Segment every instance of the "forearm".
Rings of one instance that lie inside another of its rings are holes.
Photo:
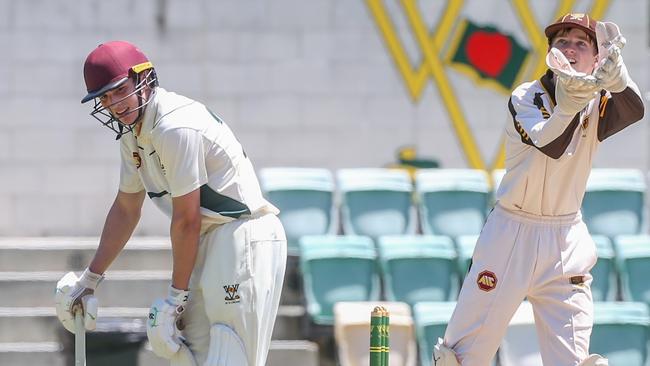
[[[125,194],[120,192],[108,213],[100,239],[99,245],[94,257],[89,266],[90,271],[97,274],[103,274],[114,260],[115,260],[131,236],[140,218],[140,212],[142,201],[140,194]],[[127,202],[130,200],[134,200],[134,202]]]
[[[189,281],[195,264],[198,248],[201,221],[199,217],[187,219],[183,218],[173,219],[170,230],[170,234],[172,243],[173,261],[172,286],[177,289],[185,290],[189,288]]]
[[[547,120],[544,120],[534,124],[530,131],[529,135],[532,141],[536,146],[541,147],[545,146],[552,142],[564,133],[574,117],[574,116],[558,109],[556,109]]]

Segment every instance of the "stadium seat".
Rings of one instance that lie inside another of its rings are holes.
[[[492,186],[492,198],[494,204],[496,201],[496,195],[500,184],[505,174],[505,169],[495,169],[491,172]]]
[[[650,236],[643,235],[637,236],[620,236],[615,238],[614,243],[614,248],[618,270],[621,280],[621,287],[622,300],[627,301],[636,301],[650,304],[650,277]]]
[[[593,301],[612,301],[616,300],[617,292],[617,281],[615,259],[614,252],[611,241],[606,236],[598,235],[591,236],[596,244],[598,257],[597,262],[591,271],[593,278],[591,286]]]
[[[462,235],[457,238],[456,243],[458,255],[458,263],[459,273],[462,279],[468,273],[471,261],[475,246],[479,236],[477,235]]]
[[[343,233],[350,235],[366,235],[375,238],[382,235],[398,235],[415,233],[416,223],[412,200],[412,183],[407,171],[376,168],[360,168],[356,169],[339,169],[336,174],[338,188],[341,194],[341,214]]]
[[[385,236],[379,237],[377,242],[381,272],[383,276],[384,293],[387,301],[400,301],[405,302],[412,306],[417,302],[428,301],[448,301],[456,299],[458,291],[458,279],[456,261],[456,253],[451,238],[444,236],[437,236],[426,235],[422,236]]]
[[[304,235],[317,235],[334,234],[336,223],[333,206],[333,198],[335,189],[334,180],[331,172],[327,169],[305,168],[287,168],[278,167],[261,169],[259,173],[261,187],[267,199],[280,209],[280,219],[287,235],[289,253],[293,255],[297,254],[298,248],[298,239]]]
[[[646,187],[645,177],[640,170],[632,169],[593,169],[588,179],[586,191],[582,206],[582,211],[584,220],[592,234],[606,235],[611,238],[617,235],[630,235],[643,233],[644,227],[643,220],[644,198]]]
[[[343,301],[374,301],[379,300],[380,294],[379,276],[376,260],[376,252],[372,239],[364,236],[303,236],[300,240],[300,268],[303,276],[302,281],[307,313],[314,323],[320,325],[334,325],[333,307],[336,302]]]
[[[421,365],[432,365],[432,356],[433,348],[437,342],[438,338],[443,338],[447,324],[450,319],[457,302],[418,302],[413,308],[413,317],[415,322],[417,342],[418,343]]]
[[[499,366],[543,366],[542,362],[537,334],[532,306],[528,301],[523,301],[513,316],[510,322],[498,352]]]
[[[341,366],[369,366],[369,351],[370,319],[372,310],[377,306],[382,306],[389,311],[389,344],[390,350],[389,361],[390,365],[413,366],[417,365],[417,348],[415,338],[414,324],[409,305],[402,302],[337,302],[334,307],[334,315],[335,319],[334,332],[337,347],[338,361]]]
[[[422,169],[417,172],[415,182],[417,198],[423,233],[433,235],[447,235],[455,239],[458,235],[478,234],[482,228],[487,214],[490,201],[490,188],[487,174],[484,170],[468,169]]]
[[[648,333],[650,329],[650,315],[646,304],[638,302],[595,302],[594,307],[594,324],[591,336],[590,352],[600,354],[608,358],[610,365],[616,365],[645,366],[647,359]]]

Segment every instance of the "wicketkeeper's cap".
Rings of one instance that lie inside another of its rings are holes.
[[[569,13],[559,18],[552,24],[545,28],[545,34],[549,40],[559,31],[564,28],[573,27],[578,28],[586,32],[591,37],[596,41],[596,34],[595,29],[597,21],[589,17],[589,14],[579,13]]]
[[[88,94],[80,101],[83,103],[100,96],[110,90],[117,87],[127,80],[130,72],[138,73],[148,69],[153,68],[153,66],[146,56],[134,45],[125,41],[113,41],[101,44],[90,53],[86,59],[84,66],[84,78]]]

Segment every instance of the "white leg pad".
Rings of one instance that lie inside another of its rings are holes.
[[[608,359],[605,358],[597,354],[592,354],[586,359],[581,362],[578,366],[608,366]]]
[[[247,356],[243,342],[234,330],[226,325],[222,324],[212,324],[210,331],[210,345],[207,359],[204,366],[248,366]]]
[[[183,342],[178,352],[174,354],[170,360],[170,366],[198,366],[193,354],[187,346]]]
[[[455,353],[453,350],[444,345],[443,339],[439,338],[437,343],[434,347],[433,354],[433,361],[432,366],[460,366]]]

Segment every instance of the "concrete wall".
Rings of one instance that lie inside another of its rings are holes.
[[[430,80],[417,103],[411,100],[365,0],[86,0],[0,0],[0,235],[97,235],[116,191],[119,166],[117,146],[111,132],[89,117],[90,106],[78,103],[83,95],[82,64],[89,51],[104,40],[125,39],[136,43],[154,61],[163,87],[203,101],[226,120],[241,140],[257,168],[272,166],[307,166],[331,168],[383,166],[394,161],[397,148],[404,145],[416,145],[419,155],[438,158],[444,167],[468,166],[436,88]],[[486,159],[491,160],[507,118],[506,95],[477,85],[464,75],[447,67],[448,78]],[[643,0],[611,0],[605,17],[619,24],[629,41],[624,53],[629,70],[644,91],[648,89],[648,2]],[[642,122],[603,144],[595,164],[600,167],[633,167],[649,170],[648,145],[650,130]],[[494,24],[509,32],[525,46],[528,42],[509,2],[498,0],[467,0],[461,15],[483,24]],[[413,63],[421,60],[419,50],[395,1],[385,0]],[[147,203],[138,235],[167,234],[167,220]],[[420,11],[430,23],[435,25],[444,6],[439,0],[418,1]],[[559,2],[533,2],[538,23],[545,25],[553,19],[551,6]],[[590,2],[578,0],[575,10],[584,11]]]

